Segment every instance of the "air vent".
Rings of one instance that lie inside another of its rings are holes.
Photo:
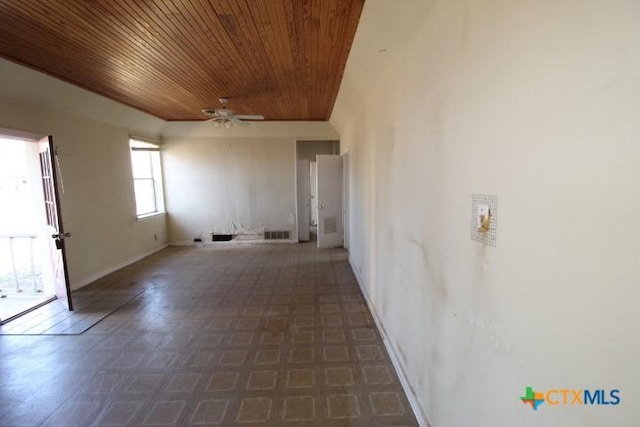
[[[324,234],[328,234],[337,233],[337,217],[331,217],[329,218],[325,218],[324,221]]]
[[[287,229],[283,231],[264,231],[264,239],[267,240],[281,240],[286,239],[287,241],[290,237],[289,238],[290,233]]]
[[[233,235],[227,234],[216,234],[212,233],[212,240],[213,242],[224,241],[231,241],[233,237]]]

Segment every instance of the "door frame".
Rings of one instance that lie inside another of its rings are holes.
[[[350,202],[349,197],[350,175],[350,153],[348,149],[343,153],[341,154],[343,161],[343,195],[342,193],[343,201],[342,205],[343,229],[343,245],[346,250],[349,251],[350,245],[350,234],[349,214]]]
[[[310,191],[309,160],[303,159],[296,159],[296,171],[297,213],[297,238],[298,242],[305,242],[310,240],[310,220]]]
[[[305,159],[311,162],[315,163],[317,154],[328,155],[340,155],[340,140],[328,139],[296,139],[294,146],[294,171],[293,190],[296,198],[295,201],[296,231],[300,230],[301,223],[309,222],[311,225],[311,218],[306,219],[306,214],[300,206],[300,192],[298,175],[300,169],[297,161]],[[310,149],[303,146],[308,143],[313,144],[321,143],[325,146],[316,146]],[[309,214],[314,210],[314,203],[317,207],[317,196],[315,202],[311,201],[309,208]],[[306,199],[311,199],[311,190],[309,187],[309,195],[302,196]],[[343,218],[344,213],[340,216],[343,221],[343,225],[346,223]],[[309,168],[308,177],[310,179],[311,168]],[[298,238],[298,241],[306,241]],[[327,145],[330,144],[330,149]],[[312,229],[314,227],[307,227]]]

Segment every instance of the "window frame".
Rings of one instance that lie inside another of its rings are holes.
[[[129,141],[130,149],[131,169],[136,211],[136,218],[140,219],[158,215],[162,215],[166,213],[165,207],[163,181],[161,153],[161,148],[159,143],[136,137],[130,137]],[[154,210],[139,213],[139,205],[138,194],[136,194],[136,182],[151,181],[152,185]],[[134,166],[134,153],[145,152],[149,153],[148,157],[150,174],[152,176],[136,177]]]

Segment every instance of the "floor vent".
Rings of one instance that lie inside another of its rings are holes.
[[[287,229],[286,231],[265,231],[264,234],[264,239],[267,240],[280,240],[284,239],[288,240],[290,237],[290,233]]]

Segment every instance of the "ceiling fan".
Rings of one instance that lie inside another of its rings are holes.
[[[212,118],[206,121],[209,122],[213,122],[216,127],[222,125],[228,129],[234,125],[245,126],[250,125],[244,120],[264,120],[264,115],[254,115],[234,114],[234,112],[226,107],[229,99],[224,97],[218,99],[223,108],[215,109],[203,109],[202,113]]]

